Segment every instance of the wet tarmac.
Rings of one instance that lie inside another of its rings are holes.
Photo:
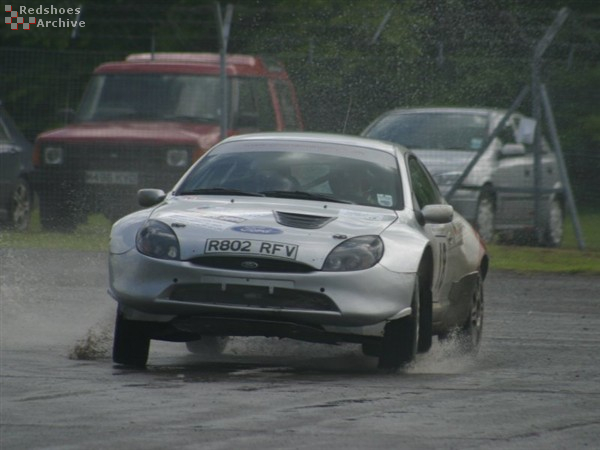
[[[207,358],[189,354],[183,344],[153,342],[147,371],[121,369],[110,361],[115,303],[107,294],[106,254],[69,251],[1,249],[0,256],[0,449],[312,449],[571,449],[596,448],[600,439],[600,277],[513,274],[493,271],[486,283],[486,311],[483,346],[476,359],[459,355],[451,345],[435,342],[431,352],[420,356],[413,367],[392,375],[377,372],[375,359],[363,356],[358,345],[332,346],[262,338],[233,338],[222,356]]]

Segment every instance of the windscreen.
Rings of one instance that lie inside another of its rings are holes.
[[[399,171],[395,157],[388,153],[349,146],[324,145],[312,143],[259,144],[254,142],[247,145],[240,143],[223,144],[205,156],[192,170],[177,190],[177,195],[229,194],[251,195],[356,204],[394,209],[403,209],[403,201]]]
[[[104,74],[94,76],[88,86],[76,117],[78,122],[116,120],[184,120],[219,123],[220,97],[219,78],[215,76],[203,76],[172,74]]]
[[[480,114],[450,113],[393,113],[383,117],[365,132],[365,136],[372,138],[398,143],[410,149],[463,150],[475,151],[480,149],[488,135],[488,119],[486,115]]]

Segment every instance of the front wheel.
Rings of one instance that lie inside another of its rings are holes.
[[[488,193],[482,193],[478,202],[476,221],[476,228],[483,241],[487,243],[491,243],[494,237],[495,229],[495,206],[493,196]]]
[[[411,315],[391,321],[385,327],[380,352],[378,368],[388,371],[396,371],[401,367],[410,364],[416,357],[419,339],[420,293],[419,281],[417,276],[411,304]]]
[[[141,368],[145,367],[147,362],[149,353],[150,339],[147,334],[144,322],[127,320],[120,311],[117,311],[115,326],[113,348],[113,361],[118,364]]]
[[[462,326],[458,331],[457,341],[461,352],[476,355],[480,346],[483,328],[484,306],[483,283],[481,276],[479,276],[471,294],[470,301],[470,308],[468,316]]]
[[[11,202],[9,206],[9,226],[18,231],[23,231],[27,229],[30,222],[33,199],[33,193],[29,183],[23,178],[19,178],[12,195]]]

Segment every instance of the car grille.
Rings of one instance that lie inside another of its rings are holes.
[[[176,301],[198,303],[209,303],[225,305],[265,308],[306,310],[313,311],[330,311],[339,312],[338,308],[330,298],[323,294],[276,287],[272,288],[261,286],[243,286],[227,285],[224,291],[221,284],[195,284],[193,285],[178,285],[171,293],[169,298]]]
[[[212,256],[202,256],[189,261],[196,265],[213,268],[257,272],[297,273],[308,273],[316,270],[311,266],[293,261],[260,258],[236,257],[232,256],[218,257]]]
[[[80,173],[87,170],[102,171],[130,171],[139,173],[139,184],[145,185],[149,182],[161,180],[165,185],[153,186],[165,189],[170,189],[188,167],[169,167],[166,162],[167,147],[135,144],[118,144],[94,143],[92,144],[75,144],[65,145],[65,157],[64,170],[70,170]]]
[[[290,227],[309,229],[317,229],[336,219],[335,217],[327,216],[317,216],[283,212],[275,211],[274,214],[277,222],[282,225]]]

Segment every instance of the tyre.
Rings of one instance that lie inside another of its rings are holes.
[[[495,205],[493,197],[490,193],[482,193],[479,199],[476,214],[476,222],[475,227],[479,233],[484,242],[489,243],[493,241],[495,230]]]
[[[541,245],[549,247],[559,247],[562,241],[564,230],[564,208],[562,202],[557,199],[553,199],[550,204],[548,215],[542,239]]]
[[[211,356],[216,356],[222,354],[226,347],[229,339],[227,336],[203,336],[200,340],[190,341],[186,342],[186,346],[189,352],[200,355]]]
[[[361,346],[362,353],[366,356],[373,357],[379,357],[381,354],[381,343],[377,343],[370,342],[366,343],[362,343]]]
[[[33,193],[29,183],[23,178],[19,178],[12,195],[11,202],[9,206],[9,226],[14,229],[20,231],[26,230],[30,224],[33,199]]]
[[[417,278],[413,294],[411,305],[412,310],[410,315],[390,322],[385,326],[379,358],[378,367],[383,370],[393,372],[404,366],[410,364],[416,356],[417,352],[419,336],[419,329],[420,291],[418,277]]]
[[[150,339],[148,336],[143,322],[127,320],[120,311],[117,311],[115,326],[113,346],[113,363],[140,368],[144,368],[147,362],[149,353]]]
[[[76,213],[73,207],[67,204],[62,204],[52,201],[45,197],[40,197],[40,203],[39,208],[41,225],[44,230],[51,231],[70,232],[74,231],[79,221]]]
[[[466,354],[477,354],[479,349],[481,340],[483,327],[484,307],[483,281],[480,275],[471,293],[470,302],[470,308],[468,316],[462,327],[458,330],[457,341],[460,351]]]
[[[433,331],[433,296],[431,286],[431,277],[425,275],[425,268],[421,267],[419,270],[419,325],[418,329],[419,333],[418,338],[418,346],[417,351],[420,353],[424,353],[430,350],[432,345]]]

